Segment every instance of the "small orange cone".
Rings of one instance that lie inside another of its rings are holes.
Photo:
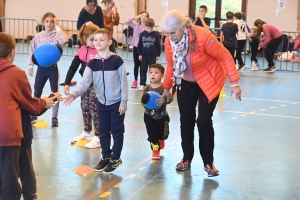
[[[73,171],[76,173],[85,177],[90,174],[94,172],[95,171],[91,168],[83,164],[81,164],[81,165],[74,169]]]

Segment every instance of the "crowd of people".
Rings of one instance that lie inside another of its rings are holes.
[[[199,134],[199,147],[204,169],[209,177],[218,176],[219,172],[214,163],[214,131],[212,117],[227,76],[230,83],[230,91],[233,98],[241,100],[240,78],[238,71],[245,67],[241,53],[248,39],[252,50],[251,60],[252,64],[251,70],[258,70],[257,52],[263,48],[269,66],[264,72],[274,72],[276,68],[273,61],[273,55],[282,40],[282,33],[276,26],[258,19],[254,22],[255,28],[250,29],[243,19],[243,13],[227,11],[226,15],[227,21],[222,23],[220,42],[209,29],[211,24],[210,19],[205,16],[208,11],[206,5],[201,5],[194,21],[177,11],[170,11],[163,17],[160,28],[165,37],[164,47],[167,63],[166,67],[156,63],[160,58],[161,52],[160,36],[153,28],[156,24],[147,11],[142,11],[139,15],[129,19],[124,22],[134,29],[132,41],[134,64],[134,80],[130,87],[137,88],[140,75],[139,89],[145,94],[150,91],[158,92],[160,97],[157,101],[158,109],[150,109],[145,106],[144,120],[152,154],[152,159],[160,160],[160,152],[165,146],[165,141],[169,135],[169,125],[170,117],[166,108],[176,93],[180,117],[182,157],[175,167],[177,171],[185,171],[190,168],[194,155],[194,129],[196,123]],[[88,142],[86,148],[102,148],[100,161],[93,169],[98,172],[112,173],[122,165],[121,153],[123,146],[125,128],[124,122],[128,98],[128,85],[127,74],[123,59],[116,54],[116,43],[113,37],[113,27],[119,25],[120,17],[114,0],[103,0],[103,9],[99,6],[97,0],[86,0],[86,5],[79,13],[77,28],[79,32],[79,38],[83,45],[77,52],[71,64],[64,81],[64,92],[67,96],[63,103],[68,106],[80,95],[83,120],[83,132],[73,138],[75,142],[85,138]],[[15,55],[15,46],[14,39],[6,33],[0,33],[0,74],[1,80],[6,82],[10,89],[2,88],[5,93],[0,94],[3,102],[0,109],[2,113],[8,113],[0,116],[1,127],[5,127],[0,130],[0,196],[4,200],[11,200],[20,199],[22,193],[25,198],[36,199],[36,183],[31,158],[32,123],[36,123],[37,117],[53,106],[52,121],[52,126],[58,126],[58,111],[59,103],[62,99],[58,92],[59,68],[57,64],[46,68],[38,65],[35,79],[33,97],[29,83],[25,73],[12,63]],[[34,65],[32,59],[32,55],[39,46],[45,43],[53,43],[64,44],[68,38],[59,25],[59,21],[53,13],[46,13],[42,19],[45,29],[35,35],[30,45],[30,53],[28,65],[28,72],[29,76],[34,76]],[[82,77],[82,81],[74,91],[70,92],[70,82],[80,66],[79,72]],[[52,93],[48,98],[40,99],[44,86],[49,79]],[[30,187],[26,187],[23,182],[31,180]],[[4,116],[15,114],[9,121]],[[17,181],[21,178],[22,189]],[[6,79],[13,74],[15,78]],[[95,133],[91,133],[93,124]],[[263,31],[264,38],[259,37]],[[239,65],[236,69],[236,59]],[[14,126],[8,125],[14,122]],[[25,147],[25,151],[20,150]],[[147,85],[147,76],[149,81]]]

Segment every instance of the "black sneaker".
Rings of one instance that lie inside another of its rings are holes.
[[[122,161],[120,157],[118,160],[110,160],[110,161],[103,171],[103,173],[107,174],[111,173],[121,166],[122,165]]]
[[[271,68],[267,68],[263,70],[264,72],[269,73],[273,73],[274,72]]]
[[[107,159],[101,159],[99,163],[98,162],[97,166],[94,167],[94,171],[100,172],[103,171],[106,166],[107,166],[111,159],[109,158],[105,158]]]
[[[240,71],[242,68],[244,71],[245,67],[245,63],[244,62],[241,66],[240,64],[237,71]]]

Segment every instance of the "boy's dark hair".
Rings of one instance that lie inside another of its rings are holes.
[[[205,5],[201,5],[199,8],[199,9],[202,8],[206,11],[204,12],[207,12],[207,6]]]
[[[14,48],[15,50],[15,42],[14,38],[10,35],[5,33],[0,33],[0,57],[4,57],[5,58],[11,53]]]
[[[145,23],[145,26],[148,27],[154,27],[155,25],[155,23],[153,19],[152,18],[148,18]]]
[[[234,15],[236,19],[241,20],[242,18],[242,16],[240,12],[236,12]]]
[[[226,14],[226,19],[230,19],[229,20],[233,19],[234,14],[232,13],[234,12],[228,11]]]
[[[160,64],[153,64],[149,67],[149,71],[151,68],[155,68],[160,70],[163,75],[165,71],[165,70],[163,66]]]

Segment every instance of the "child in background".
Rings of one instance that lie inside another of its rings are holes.
[[[30,53],[28,65],[28,74],[33,77],[34,73],[33,68],[34,65],[32,61],[32,56],[36,48],[42,44],[47,43],[63,44],[67,42],[68,38],[66,34],[63,32],[59,26],[59,22],[53,13],[47,13],[43,16],[42,21],[45,27],[45,30],[37,33],[30,44]],[[38,66],[37,72],[36,74],[34,86],[34,97],[40,98],[42,94],[43,89],[48,79],[49,79],[51,90],[53,92],[57,92],[59,85],[58,80],[59,82],[59,69],[56,63],[52,67],[42,67]],[[59,126],[58,120],[58,116],[59,102],[58,102],[53,106],[52,113],[52,126]],[[37,120],[37,116],[31,116],[32,123],[35,123]]]
[[[131,88],[137,88],[137,87],[138,81],[137,83],[138,77],[139,69],[141,65],[141,61],[139,59],[138,52],[138,48],[137,50],[140,35],[145,29],[146,28],[145,25],[146,20],[149,18],[149,13],[146,11],[142,11],[139,15],[133,18],[128,19],[125,23],[134,29],[133,36],[131,41],[131,45],[133,45],[133,49],[134,67],[134,80],[132,83]],[[135,23],[134,20],[139,20],[139,23]]]
[[[234,14],[234,23],[236,23],[238,27],[237,40],[236,58],[238,61],[238,65],[237,70],[245,69],[245,63],[244,63],[241,55],[242,53],[243,48],[245,47],[246,41],[248,35],[248,31],[246,23],[242,20],[242,16],[240,12],[238,12]]]
[[[224,23],[222,26],[220,36],[220,41],[224,46],[230,53],[232,56],[234,61],[235,61],[234,54],[237,44],[236,33],[237,35],[238,29],[237,24],[233,23],[233,12],[230,11],[226,13],[226,15],[227,23]]]
[[[81,107],[83,116],[84,128],[83,132],[79,135],[73,138],[75,142],[82,139],[86,139],[90,142],[85,145],[85,147],[90,149],[95,148],[99,148],[100,146],[99,134],[98,113],[96,102],[96,94],[94,90],[93,84],[91,84],[87,90],[81,95]],[[67,96],[69,94],[70,84],[73,77],[81,63],[81,67],[79,72],[82,77],[87,64],[98,52],[94,47],[94,33],[100,28],[91,22],[87,22],[87,23],[83,25],[79,31],[79,35],[80,41],[84,44],[77,52],[67,73],[64,85],[64,92]],[[92,122],[93,120],[95,135],[91,134],[92,129]]]
[[[94,47],[98,50],[98,54],[88,63],[84,73],[82,81],[76,90],[69,95],[64,102],[67,106],[71,104],[72,101],[86,91],[93,81],[94,89],[98,99],[97,104],[98,108],[99,126],[100,142],[102,150],[102,158],[99,163],[94,169],[96,171],[102,171],[105,173],[110,173],[114,171],[122,164],[121,155],[123,144],[125,128],[124,127],[124,123],[125,113],[127,109],[128,93],[128,85],[126,72],[123,60],[117,55],[110,52],[109,47],[112,43],[110,30],[105,29],[98,29],[94,35]],[[111,149],[111,134],[113,138],[113,145]]]
[[[164,140],[168,139],[169,133],[169,123],[170,119],[167,112],[166,107],[166,103],[165,105],[164,101],[160,108],[155,110],[151,110],[145,107],[144,116],[144,120],[146,127],[148,135],[148,140],[150,144],[152,152],[152,159],[156,160],[160,160],[160,149],[164,148],[165,144]],[[149,91],[154,91],[162,95],[164,91],[164,88],[161,82],[164,76],[164,67],[159,64],[152,64],[149,69],[148,75],[150,80],[150,84],[145,87],[143,91],[143,94]],[[173,99],[170,93],[170,98],[168,104],[172,102]]]
[[[154,20],[149,18],[146,22],[145,25],[146,26],[146,30],[141,33],[140,36],[139,40],[138,47],[139,60],[141,60],[140,81],[140,85],[139,90],[142,91],[146,85],[148,66],[152,66],[151,65],[156,63],[157,62],[155,61],[160,59],[161,49],[161,43],[159,34],[155,31],[153,29],[155,25],[155,24]]]
[[[207,6],[203,5],[202,4],[199,8],[199,11],[198,16],[197,14],[193,23],[195,25],[203,27],[209,29],[210,27],[210,19],[204,16],[207,14]]]
[[[0,78],[1,82],[0,87],[0,97],[1,101],[0,108],[1,115],[0,116],[0,196],[3,200],[11,200],[20,199],[22,192],[25,199],[30,199],[35,198],[36,189],[35,178],[35,174],[33,172],[31,149],[32,129],[28,136],[25,124],[29,125],[31,127],[29,115],[26,117],[21,113],[27,111],[36,115],[42,112],[46,108],[50,108],[55,104],[53,100],[61,95],[50,98],[45,98],[41,99],[32,97],[32,91],[27,77],[23,70],[19,68],[12,63],[15,57],[15,39],[9,35],[4,33],[0,33]],[[22,188],[19,183],[19,177],[21,178]]]
[[[255,71],[259,70],[258,67],[257,58],[258,48],[260,41],[260,34],[259,36],[256,28],[252,28],[251,30],[250,28],[250,32],[248,37],[250,46],[251,48],[251,58],[252,66],[250,70]]]

